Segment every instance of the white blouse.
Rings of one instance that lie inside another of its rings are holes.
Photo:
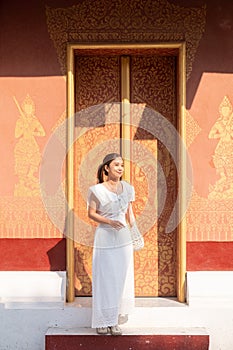
[[[113,192],[107,189],[105,185],[101,183],[90,187],[88,193],[88,198],[87,202],[90,207],[93,206],[93,202],[95,203],[96,209],[99,215],[103,216],[112,220],[117,220],[121,222],[126,227],[126,220],[125,215],[127,211],[129,203],[135,200],[135,194],[134,187],[127,182],[122,180],[121,182],[122,186],[122,192],[119,194]],[[100,225],[103,226],[103,224]]]

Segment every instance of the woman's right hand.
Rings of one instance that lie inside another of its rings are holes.
[[[116,229],[117,230],[119,230],[125,226],[119,221],[117,220],[109,220],[109,225]]]

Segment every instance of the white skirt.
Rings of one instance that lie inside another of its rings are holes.
[[[134,277],[133,248],[129,229],[126,227],[118,231],[106,225],[99,225],[95,233],[95,241],[93,253],[92,276],[92,327],[94,328],[112,326],[118,324],[118,318],[120,314],[125,315],[131,313],[134,307]]]

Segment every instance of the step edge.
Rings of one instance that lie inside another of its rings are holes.
[[[167,336],[174,335],[187,336],[185,335],[192,336],[209,336],[207,329],[203,327],[165,327],[167,328],[161,327],[139,327],[141,328],[133,327],[135,328],[127,327],[121,327],[123,331],[124,336],[136,335],[143,336],[152,335],[156,336],[157,335],[162,335]],[[81,328],[67,328],[51,327],[46,331],[46,336],[91,336],[95,335],[98,336],[95,329],[86,327]]]

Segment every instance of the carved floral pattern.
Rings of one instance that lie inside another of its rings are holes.
[[[162,168],[165,175],[167,186],[167,195],[163,210],[155,226],[145,235],[147,246],[147,257],[144,257],[144,261],[156,260],[156,265],[158,269],[157,275],[151,279],[152,286],[148,281],[147,290],[150,295],[173,296],[176,294],[176,273],[175,269],[176,263],[176,230],[170,234],[165,233],[165,228],[175,203],[177,190],[176,169],[175,165],[165,146],[161,142],[157,142],[152,135],[139,126],[132,138],[143,144],[152,151]],[[154,110],[159,112],[171,122],[176,127],[176,61],[175,57],[158,57],[150,56],[146,57],[134,56],[131,63],[131,79],[132,83],[131,102],[136,103],[144,102]],[[153,268],[149,267],[145,264],[144,270],[149,276],[153,276],[154,272]],[[137,178],[135,178],[134,183],[135,189],[141,192],[141,184],[137,182]],[[157,192],[158,207],[160,204],[160,196]],[[154,285],[156,279],[157,294],[154,294],[156,289]],[[160,184],[158,182],[156,186],[159,191]],[[143,126],[143,114],[140,121]],[[156,147],[156,151],[152,148]],[[142,283],[139,287],[143,287]]]
[[[61,238],[62,234],[55,226],[50,219],[45,210],[44,205],[40,197],[17,197],[5,196],[0,199],[0,234],[1,238],[21,238],[25,239],[30,238]],[[60,204],[52,202],[54,215],[61,210]]]
[[[188,148],[193,142],[196,137],[201,131],[202,130],[198,123],[197,122],[191,115],[188,110],[185,111],[186,127],[186,147]]]
[[[187,223],[187,241],[233,241],[233,206],[232,199],[226,199],[216,198],[210,199],[199,196],[197,192],[193,190],[193,193],[187,213],[186,217]]]
[[[76,106],[78,106],[77,110],[81,110],[86,108],[90,106],[99,105],[97,104],[113,101],[119,101],[120,97],[119,93],[120,89],[119,85],[120,81],[118,74],[120,56],[76,56],[76,77],[77,81],[76,88]],[[87,74],[87,68],[93,74]]]
[[[46,7],[46,11],[48,31],[56,49],[62,73],[65,74],[66,70],[66,48],[67,42],[87,43],[96,42],[117,42],[121,43],[126,42],[146,42],[185,41],[187,48],[187,77],[188,79],[192,70],[192,65],[198,45],[205,29],[206,11],[206,6],[194,8],[187,8],[172,4],[167,0],[126,0],[123,2],[120,0],[96,0],[94,1],[84,1],[72,6],[68,8],[56,8]]]

